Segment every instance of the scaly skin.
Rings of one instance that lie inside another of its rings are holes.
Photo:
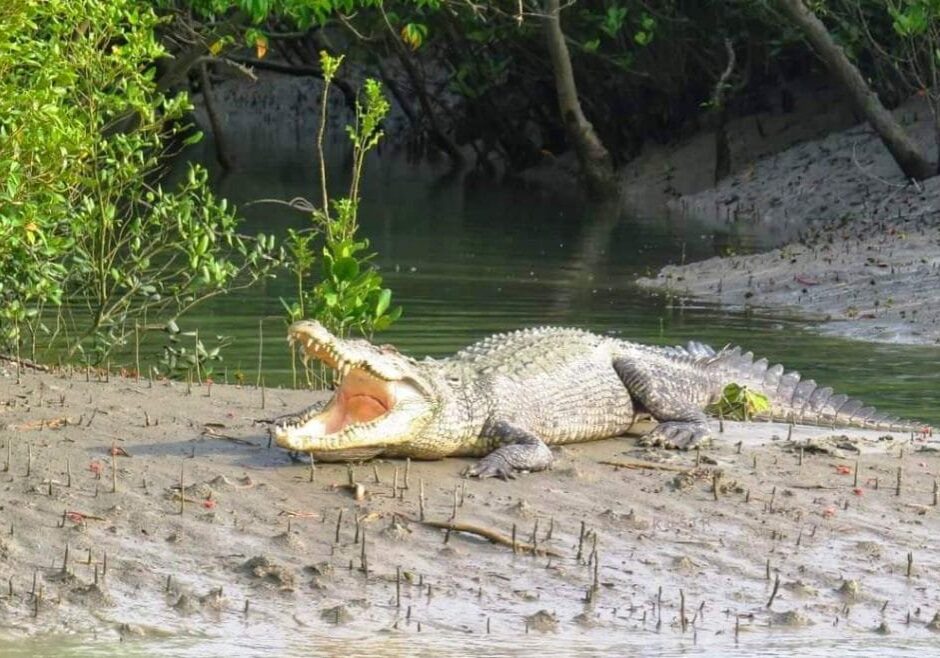
[[[766,417],[803,422],[895,431],[918,431],[922,426],[890,417],[800,378],[736,348],[718,352],[698,343],[669,348],[646,346],[574,329],[539,328],[492,336],[443,359],[414,360],[389,346],[376,346],[366,341],[338,339],[314,321],[300,321],[289,327],[289,341],[299,344],[304,358],[317,358],[336,370],[340,383],[331,401],[280,419],[272,433],[278,445],[323,460],[359,460],[379,455],[431,459],[453,456],[483,457],[468,469],[468,475],[512,477],[514,472],[543,470],[552,464],[550,446],[606,438],[625,434],[641,414],[659,422],[643,439],[646,443],[686,449],[711,439],[705,407],[718,400],[727,384],[737,383],[767,394],[772,406]]]

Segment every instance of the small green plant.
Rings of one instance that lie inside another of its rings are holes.
[[[401,306],[391,306],[392,291],[383,286],[383,280],[373,264],[374,253],[370,252],[368,240],[358,237],[358,213],[361,180],[366,157],[377,145],[383,136],[381,123],[390,108],[378,82],[369,78],[365,81],[361,95],[356,104],[355,124],[346,127],[352,146],[352,169],[348,197],[331,199],[327,190],[326,165],[322,147],[325,131],[328,96],[331,84],[342,61],[342,56],[334,57],[325,52],[320,53],[324,81],[320,125],[317,139],[320,171],[321,207],[310,210],[311,226],[305,229],[289,231],[286,243],[289,267],[293,270],[296,284],[296,298],[292,301],[281,300],[291,321],[310,316],[315,318],[337,335],[344,336],[353,330],[368,336],[386,328],[401,315]],[[307,284],[319,260],[320,278],[311,287]]]
[[[707,411],[713,415],[732,420],[749,420],[762,413],[770,410],[771,406],[768,397],[761,393],[740,385],[733,383],[728,385],[723,389],[722,396],[719,400],[708,407]]]
[[[182,332],[175,321],[170,321],[165,328],[169,339],[163,349],[164,353],[158,368],[159,373],[170,378],[182,378],[187,377],[198,382],[202,382],[213,377],[217,366],[223,361],[222,350],[233,343],[233,337],[219,335],[215,336],[216,346],[207,347],[198,331]]]

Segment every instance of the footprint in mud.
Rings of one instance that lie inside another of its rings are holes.
[[[772,618],[772,624],[776,626],[783,626],[791,628],[805,627],[815,623],[804,614],[798,610],[789,610],[787,611],[773,613]]]
[[[87,608],[95,608],[112,607],[114,604],[113,598],[96,583],[84,584],[73,587],[68,591],[67,596],[68,600],[73,603],[79,604]]]
[[[784,584],[783,587],[787,590],[804,597],[814,597],[818,596],[818,590],[800,580],[789,582]]]
[[[857,600],[861,594],[861,586],[858,580],[852,579],[846,579],[838,589],[838,593],[847,599],[852,600]]]
[[[926,623],[926,628],[931,631],[940,632],[940,612],[936,612],[930,622]]]
[[[171,607],[179,614],[188,616],[194,614],[200,610],[199,603],[191,596],[185,593],[181,593]]]
[[[204,609],[209,609],[215,611],[223,609],[227,605],[227,600],[224,596],[222,587],[218,587],[212,589],[200,598],[199,599],[200,606]]]
[[[537,515],[536,510],[524,499],[520,499],[519,501],[507,507],[508,512],[523,518],[531,518]]]
[[[355,617],[349,608],[354,607],[363,608],[368,607],[368,603],[364,600],[349,601],[347,604],[340,604],[327,608],[321,609],[320,614],[322,620],[337,625],[350,623]]]
[[[412,532],[412,530],[396,516],[393,516],[388,526],[387,526],[380,531],[383,537],[396,541],[401,541],[409,537]]]
[[[584,628],[593,628],[599,625],[600,621],[595,613],[581,612],[572,619],[578,625]]]
[[[242,566],[242,570],[257,579],[261,582],[276,585],[279,590],[284,591],[294,591],[295,577],[293,572],[288,568],[276,563],[265,556],[256,556],[246,561]]]
[[[306,546],[303,541],[296,532],[287,530],[274,536],[271,539],[275,545],[293,551],[301,551],[305,550]]]
[[[557,630],[558,624],[558,619],[555,614],[543,609],[525,618],[527,628],[541,632],[553,632]]]

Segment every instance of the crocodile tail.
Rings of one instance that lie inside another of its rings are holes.
[[[687,349],[691,355],[707,360],[708,368],[721,373],[723,384],[735,383],[752,387],[767,396],[771,404],[770,410],[756,417],[768,420],[788,421],[801,424],[828,425],[836,427],[853,427],[885,431],[906,432],[923,431],[925,424],[906,420],[878,410],[844,394],[836,394],[831,387],[819,387],[813,379],[803,379],[797,371],[786,371],[781,364],[769,365],[768,359],[755,360],[752,352],[745,352],[739,347],[726,347],[718,352],[699,344],[690,343]]]

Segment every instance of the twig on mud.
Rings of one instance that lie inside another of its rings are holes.
[[[512,548],[517,551],[533,553],[540,556],[565,557],[560,553],[554,550],[541,547],[537,548],[530,544],[518,541],[514,543],[512,539],[494,530],[480,526],[457,522],[448,522],[416,519],[402,514],[396,515],[408,522],[421,524],[430,527],[476,535],[497,544]]]
[[[819,484],[786,484],[787,488],[809,490],[835,490],[840,489],[845,487],[831,486]]]
[[[221,433],[210,425],[205,425],[200,435],[216,439],[226,440],[240,444],[258,447],[257,444],[249,440],[244,439]]]
[[[67,510],[64,515],[67,519],[76,523],[82,523],[89,520],[102,521],[108,520],[103,517],[72,510]]]
[[[286,516],[294,518],[315,518],[319,517],[319,514],[312,512],[300,511],[296,511],[279,508],[278,516]]]
[[[58,418],[33,420],[18,424],[8,426],[7,429],[14,431],[25,431],[49,429],[56,429],[76,424],[76,421],[67,417],[60,417]]]
[[[621,468],[634,469],[640,469],[657,470],[675,472],[686,472],[695,469],[691,466],[682,466],[670,464],[665,464],[638,460],[622,461],[601,460],[597,463]]]

